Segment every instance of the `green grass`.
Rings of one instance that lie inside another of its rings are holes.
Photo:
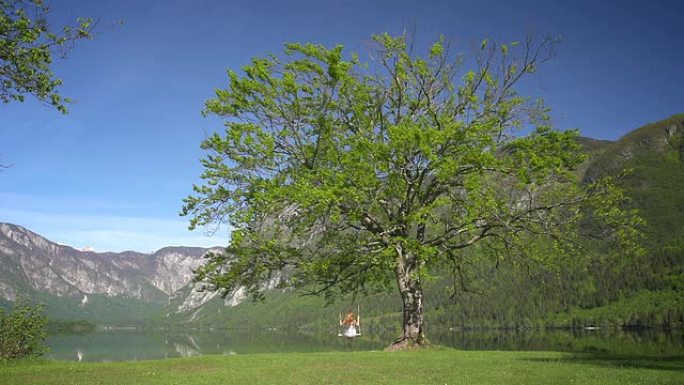
[[[209,356],[151,361],[112,363],[87,363],[42,361],[0,364],[0,384],[12,385],[17,384],[187,384],[191,385],[208,384],[230,385],[235,384],[389,384],[393,385],[448,384],[500,384],[504,385],[527,384],[551,385],[556,384],[684,384],[684,355],[662,357],[555,353],[549,352],[459,351],[448,349],[432,349],[424,351],[398,352],[309,353],[265,354],[227,356]]]

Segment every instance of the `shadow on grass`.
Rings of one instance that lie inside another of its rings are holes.
[[[657,356],[653,355],[625,354],[617,354],[605,352],[592,352],[588,353],[573,353],[560,359],[538,358],[527,358],[526,361],[539,362],[559,363],[586,364],[617,368],[651,369],[655,370],[684,371],[684,354],[668,355]]]

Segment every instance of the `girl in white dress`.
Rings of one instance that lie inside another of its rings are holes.
[[[354,338],[358,335],[357,330],[359,323],[358,319],[355,317],[353,312],[349,312],[344,319],[340,321],[340,325],[344,327],[343,336],[350,339]]]

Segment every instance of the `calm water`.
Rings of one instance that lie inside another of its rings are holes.
[[[213,332],[199,332],[115,330],[76,334],[62,334],[50,336],[46,342],[51,349],[48,358],[59,360],[106,361],[141,360],[192,356],[206,354],[222,354],[226,355],[273,352],[311,352],[383,349],[393,340],[394,334],[367,334],[350,341],[338,336],[334,333],[312,334],[297,332],[267,331],[250,333],[229,331]],[[432,331],[429,336],[433,343],[466,350],[547,350],[581,352],[601,351],[630,354],[682,354],[684,350],[684,331],[649,330],[645,331],[530,331],[524,332],[495,330],[491,331],[444,331]]]

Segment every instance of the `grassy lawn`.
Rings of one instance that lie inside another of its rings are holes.
[[[110,363],[88,363],[43,361],[0,364],[0,385],[25,384],[47,385],[52,384],[219,384],[223,385],[240,384],[386,384],[391,385],[450,384],[499,384],[503,385],[530,384],[550,385],[555,384],[613,384],[617,385],[642,384],[684,384],[684,355],[660,357],[581,354],[541,352],[460,351],[448,349],[434,349],[426,351],[401,352],[301,353],[260,354],[227,356],[208,356],[150,361]]]

